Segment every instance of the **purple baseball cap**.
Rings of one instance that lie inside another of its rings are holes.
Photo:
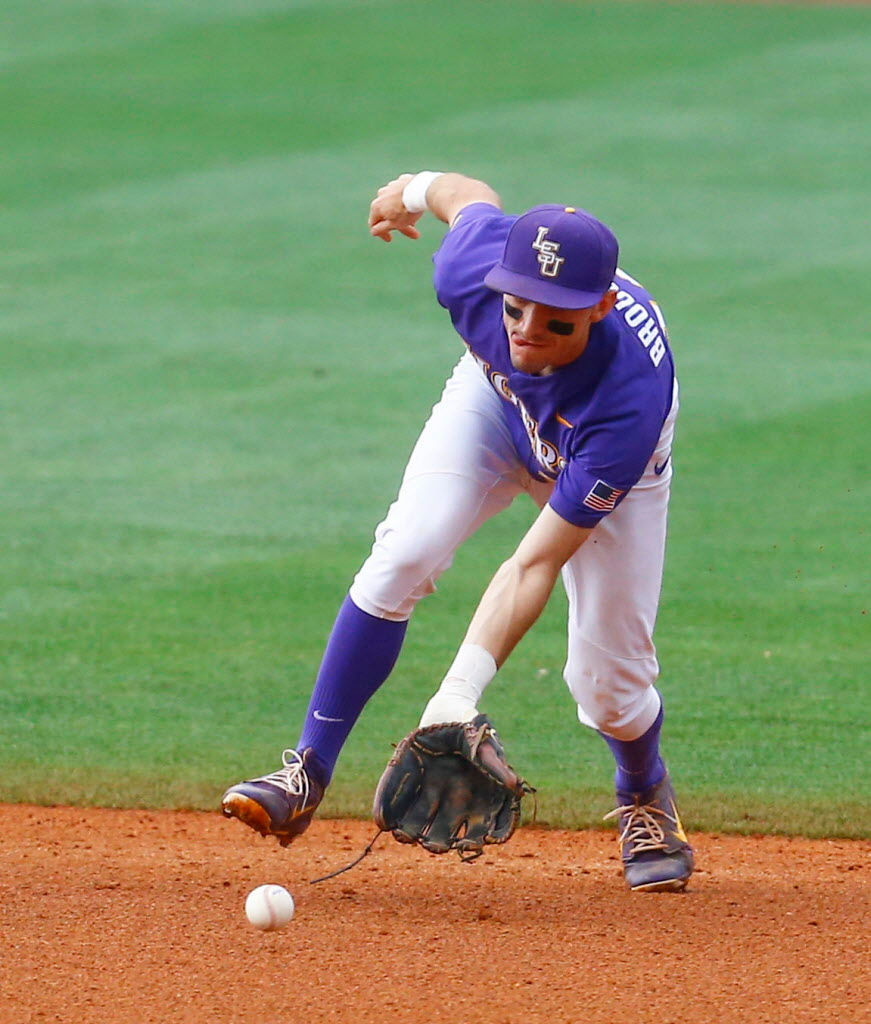
[[[611,286],[617,265],[618,242],[609,228],[584,210],[558,205],[541,205],[533,208],[520,216],[512,226],[507,237],[502,258],[486,275],[484,283],[493,290],[558,308],[579,309],[596,305]]]

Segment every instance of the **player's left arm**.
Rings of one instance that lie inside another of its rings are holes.
[[[519,641],[538,618],[545,607],[562,567],[586,541],[593,529],[577,526],[563,519],[549,505],[545,505],[511,557],[500,566],[483,595],[465,636],[464,643],[478,645],[490,653],[500,668]]]

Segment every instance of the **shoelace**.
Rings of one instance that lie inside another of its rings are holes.
[[[282,758],[283,767],[272,773],[261,778],[260,781],[267,782],[278,786],[286,791],[290,796],[303,796],[303,808],[307,802],[309,794],[309,779],[304,766],[303,758],[296,749],[288,748],[283,751]]]
[[[658,815],[677,826],[679,822],[663,809],[654,805],[633,804],[618,807],[604,816],[604,821],[624,814],[628,815],[625,826],[617,841],[621,846],[627,842],[633,844],[633,852],[638,853],[666,849],[665,833],[662,825],[654,815]]]

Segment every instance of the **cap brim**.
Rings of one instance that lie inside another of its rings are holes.
[[[510,294],[526,300],[557,308],[570,309],[588,308],[597,305],[609,289],[598,292],[580,291],[563,287],[555,283],[511,272],[497,263],[484,278],[484,284],[495,291]]]

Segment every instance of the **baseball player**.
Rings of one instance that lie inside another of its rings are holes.
[[[561,205],[537,206],[519,216],[504,214],[499,197],[488,184],[459,174],[426,171],[399,177],[379,189],[369,211],[370,233],[389,242],[394,232],[417,240],[416,222],[427,210],[449,227],[434,258],[434,290],[466,347],[410,456],[397,498],[376,530],[374,544],[340,609],[325,651],[297,747],[284,751],[280,770],[230,787],[223,797],[222,810],[286,845],[306,828],[330,780],[341,748],[367,701],[388,677],[398,657],[410,616],[450,564],[458,545],[523,492],[540,510],[531,527],[489,583],[451,666],[423,712],[420,725],[472,722],[486,687],[541,612],[560,575],[568,597],[568,646],[564,675],[582,723],[598,731],[616,758],[616,810],[624,873],[631,890],[683,890],[692,872],[693,858],[658,744],[664,715],[653,635],[662,578],[678,389],[663,313],[643,286],[617,267],[618,243],[608,227],[582,209]]]

